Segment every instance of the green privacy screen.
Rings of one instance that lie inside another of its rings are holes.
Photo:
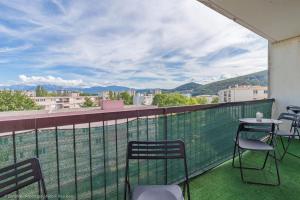
[[[28,158],[38,156],[41,163],[50,199],[123,199],[126,152],[127,142],[131,140],[171,140],[180,139],[185,142],[188,161],[189,176],[194,176],[214,167],[229,159],[233,151],[233,140],[238,124],[238,119],[244,117],[255,117],[256,112],[262,112],[266,118],[271,118],[272,101],[263,101],[247,104],[227,105],[211,109],[175,114],[170,114],[166,116],[152,116],[97,123],[87,124],[80,124],[49,129],[40,129],[37,133],[33,131],[6,135],[0,137],[0,167],[14,163],[14,157],[18,161]],[[133,186],[140,184],[159,184],[180,182],[184,177],[182,161],[170,160],[166,163],[162,161],[150,161],[140,160],[130,162],[130,181]],[[19,191],[20,199],[33,199],[38,192],[38,186],[34,185]]]

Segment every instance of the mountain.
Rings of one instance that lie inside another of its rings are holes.
[[[229,86],[242,85],[258,85],[267,86],[268,82],[268,75],[267,71],[262,71],[255,73],[246,75],[219,81],[203,85],[193,82],[187,83],[173,89],[162,89],[163,92],[168,92],[191,93],[193,96],[205,94],[212,94],[210,95],[216,94],[220,90],[228,88]],[[130,88],[122,86],[95,86],[86,88],[74,87],[67,87],[52,85],[42,85],[46,90],[51,91],[55,91],[64,89],[64,90],[84,92],[85,93],[96,94],[102,91],[126,91],[130,89]],[[12,85],[10,86],[0,86],[0,89],[23,90],[35,90],[36,86],[20,85]],[[136,92],[149,92],[153,89],[137,89]]]
[[[82,88],[78,91],[81,91],[85,93],[91,93],[95,94],[99,92],[106,91],[116,91],[114,92],[126,91],[130,89],[130,88],[122,86],[105,86],[107,87],[99,86],[93,86],[95,87],[86,88]]]
[[[231,86],[240,85],[256,85],[267,86],[268,82],[268,75],[267,71],[260,71],[262,72],[258,72],[246,75],[228,79],[210,83],[208,84],[203,85],[191,82],[180,86],[172,90],[169,91],[172,92],[182,92],[182,90],[186,91],[190,91],[191,92],[193,96],[200,95],[208,94],[211,95],[217,94],[217,92],[223,89],[225,89]]]
[[[95,94],[102,91],[126,91],[130,89],[128,87],[120,86],[95,86],[86,88],[74,87],[66,87],[54,85],[48,85],[46,84],[41,86],[48,91],[66,90],[73,91],[78,91],[86,93]],[[22,85],[13,85],[9,86],[4,86],[0,87],[0,89],[20,90],[35,90],[36,86]]]
[[[191,83],[187,83],[178,87],[177,87],[174,89],[173,90],[177,92],[185,92],[192,91],[203,86],[203,85],[193,82],[189,82]]]

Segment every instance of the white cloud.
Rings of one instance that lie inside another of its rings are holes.
[[[131,0],[109,0],[71,1],[66,4],[59,0],[52,0],[55,12],[46,9],[42,1],[27,1],[21,5],[18,0],[2,1],[2,3],[18,11],[18,15],[0,14],[1,17],[23,21],[32,24],[28,28],[16,29],[9,28],[0,24],[0,32],[13,39],[22,40],[27,44],[31,44],[31,50],[37,47],[38,51],[18,57],[22,61],[29,64],[20,66],[40,70],[41,76],[50,81],[51,74],[46,74],[48,67],[61,66],[83,67],[87,67],[97,70],[110,71],[105,75],[95,72],[94,76],[72,75],[74,84],[81,84],[76,82],[107,84],[112,83],[138,88],[149,87],[160,87],[171,88],[191,80],[198,82],[205,83],[220,79],[224,74],[241,75],[267,69],[267,42],[239,25],[211,10],[195,0],[153,0],[149,1]],[[209,54],[231,46],[245,48],[246,53],[232,57],[227,57],[216,61],[209,66],[199,63],[199,59]],[[166,66],[168,62],[183,62],[180,67],[171,69]],[[150,77],[153,81],[144,81],[133,79],[137,77]],[[179,51],[168,57],[162,57],[165,52]],[[33,82],[33,77],[27,74],[27,78]],[[9,46],[1,50],[9,51]]]
[[[31,48],[31,45],[22,45],[24,46],[10,47],[0,47],[0,53],[7,53],[17,51],[23,51],[28,49]]]
[[[48,76],[33,76],[19,75],[20,82],[18,83],[20,84],[31,85],[46,84],[63,86],[68,87],[76,87],[80,86],[81,87],[86,86],[82,80],[66,80],[60,77]]]

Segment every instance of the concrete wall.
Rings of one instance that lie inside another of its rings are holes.
[[[300,106],[300,36],[298,37],[271,44],[269,44],[269,94],[271,98],[275,98],[275,104],[274,108],[273,117],[277,117],[280,112],[286,111],[286,105],[296,105]]]

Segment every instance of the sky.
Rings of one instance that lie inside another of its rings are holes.
[[[0,0],[0,86],[5,86],[19,84],[29,85],[44,84],[51,84],[69,87],[82,87],[118,85],[136,88],[172,88],[191,81],[203,84],[267,69],[267,41],[254,33],[219,14],[195,0],[87,0]]]

